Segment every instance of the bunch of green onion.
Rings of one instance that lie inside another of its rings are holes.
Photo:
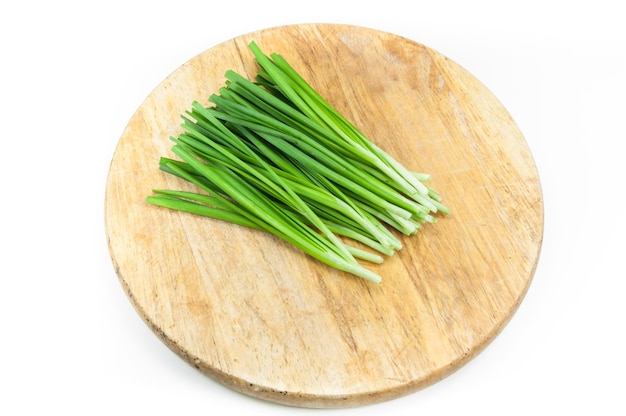
[[[403,246],[392,230],[408,235],[416,233],[422,224],[435,222],[434,212],[449,213],[438,194],[426,184],[429,175],[410,171],[370,141],[311,87],[280,54],[265,55],[253,41],[249,46],[259,67],[256,81],[251,81],[232,71],[226,71],[226,85],[209,98],[208,106],[193,101],[191,110],[182,115],[184,132],[173,140],[172,152],[180,159],[160,158],[160,168],[197,186],[198,192],[174,190],[156,190],[146,201],[151,204],[226,221],[271,233],[324,263],[376,283],[381,282],[381,277],[360,264],[358,260],[380,263]]]

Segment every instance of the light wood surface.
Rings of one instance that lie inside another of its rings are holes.
[[[538,174],[526,142],[511,116],[489,90],[458,64],[424,45],[391,34],[354,26],[314,24],[266,29],[219,44],[188,61],[157,86],[133,115],[123,133],[110,165],[105,198],[105,224],[112,261],[122,286],[141,317],[165,344],[200,371],[240,392],[279,403],[308,407],[346,407],[375,403],[412,393],[449,375],[481,351],[507,323],[527,292],[539,257],[543,231],[543,202]],[[440,192],[453,213],[424,228],[415,236],[402,238],[405,248],[379,266],[368,266],[384,278],[379,286],[326,267],[272,236],[230,224],[147,205],[144,201],[154,188],[185,189],[189,186],[157,169],[159,156],[171,156],[169,137],[180,134],[180,115],[196,100],[203,102],[223,84],[227,68],[251,77],[257,70],[247,46],[252,39],[267,53],[280,52],[314,87],[375,142],[407,167],[432,174],[431,185]]]

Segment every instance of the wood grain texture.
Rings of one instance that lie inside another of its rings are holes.
[[[242,393],[284,404],[308,407],[349,407],[379,402],[412,393],[447,376],[481,351],[509,321],[528,289],[538,261],[543,231],[543,202],[539,179],[530,151],[514,120],[487,88],[456,63],[424,45],[394,35],[360,27],[340,25],[312,24],[271,28],[229,40],[194,57],[157,86],[129,121],[111,162],[105,197],[105,224],[111,256],[120,281],[138,313],[166,345],[200,371]],[[171,155],[169,137],[180,134],[180,114],[189,109],[193,100],[204,102],[225,83],[224,73],[228,68],[251,77],[257,69],[247,46],[252,39],[267,53],[277,52],[285,56],[314,87],[376,143],[411,169],[432,174],[431,185],[441,193],[453,213],[404,240],[404,248],[381,265],[370,267],[384,278],[379,286],[326,267],[272,236],[230,224],[147,205],[144,201],[154,188],[185,189],[188,185],[158,170],[158,158]]]

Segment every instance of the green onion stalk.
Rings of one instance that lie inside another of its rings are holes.
[[[427,185],[430,175],[410,171],[372,142],[313,89],[281,55],[265,55],[253,41],[249,46],[259,67],[256,79],[252,81],[230,70],[225,73],[225,86],[209,97],[207,106],[195,101],[182,117],[183,134],[172,138],[172,151],[179,159],[160,157],[159,169],[196,185],[197,192],[156,189],[146,200],[153,205],[229,222],[273,234],[323,263],[378,284],[382,278],[361,264],[359,260],[382,264],[384,255],[389,257],[402,248],[402,242],[393,231],[406,235],[415,234],[423,224],[436,222],[434,214],[450,212],[434,189]]]

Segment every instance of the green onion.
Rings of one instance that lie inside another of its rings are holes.
[[[179,159],[161,157],[159,168],[197,186],[197,192],[156,189],[145,201],[156,206],[221,220],[273,234],[323,263],[376,283],[381,283],[381,277],[358,262],[383,263],[382,255],[391,256],[403,246],[392,230],[408,235],[415,234],[423,224],[436,222],[433,214],[450,212],[434,189],[424,183],[430,179],[430,174],[411,172],[369,140],[323,98],[279,54],[265,55],[253,41],[249,46],[260,68],[254,82],[230,70],[225,72],[226,84],[215,94],[211,95],[207,107],[193,101],[189,111],[182,115],[184,132],[174,139],[172,151]]]

